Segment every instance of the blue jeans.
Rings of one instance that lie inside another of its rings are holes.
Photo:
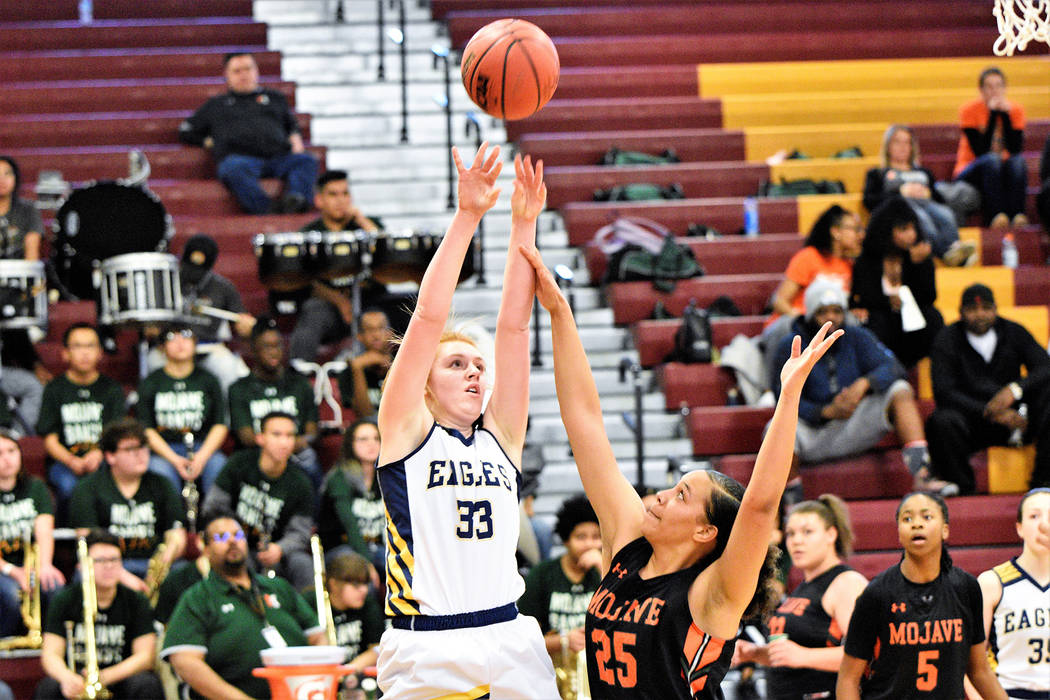
[[[259,179],[265,177],[277,177],[285,182],[286,193],[300,194],[307,203],[312,201],[314,183],[317,175],[318,161],[310,153],[289,153],[267,159],[252,156],[233,154],[226,156],[217,166],[217,176],[233,194],[244,211],[250,214],[265,214],[270,211],[271,203],[269,198],[259,185]]]
[[[183,480],[173,465],[165,459],[155,454],[151,453],[149,461],[149,470],[166,478],[172,483],[175,488],[176,493],[180,493],[183,485]],[[217,450],[207,461],[200,477],[202,484],[201,498],[208,491],[226,462],[226,457],[222,452]],[[185,457],[188,453],[184,444],[178,443],[167,443],[179,455]],[[196,442],[193,450],[198,450],[202,442]]]
[[[80,479],[69,467],[62,463],[54,460],[48,460],[47,473],[48,481],[54,489],[56,504],[56,526],[66,526],[68,518],[68,506],[72,491]]]
[[[989,152],[977,158],[962,170],[956,179],[965,180],[980,191],[982,199],[982,221],[986,225],[999,213],[1004,213],[1011,218],[1024,211],[1027,181],[1026,166],[1022,155],[1015,155],[1003,160],[999,154]]]
[[[0,637],[15,635],[21,626],[21,616],[19,602],[19,587],[16,579],[0,573]]]
[[[953,212],[948,206],[929,199],[914,199],[908,198],[908,202],[916,215],[925,238],[930,244],[934,255],[939,258],[959,239],[958,229]]]

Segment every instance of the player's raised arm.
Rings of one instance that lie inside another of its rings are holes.
[[[523,447],[528,414],[529,394],[529,330],[535,286],[535,277],[532,267],[520,251],[520,247],[535,249],[537,218],[545,206],[546,196],[542,161],[537,161],[534,167],[530,156],[518,154],[514,162],[516,176],[513,193],[510,244],[503,277],[503,288],[495,338],[495,383],[487,415],[487,425],[495,428],[502,443],[516,457]]]
[[[569,305],[535,249],[522,249],[522,253],[535,270],[536,296],[550,315],[553,340],[555,382],[561,415],[585,491],[599,519],[603,543],[603,570],[607,570],[613,555],[625,544],[640,536],[644,511],[640,498],[619,469],[604,426],[598,391]]]
[[[447,321],[453,295],[465,255],[480,219],[497,201],[500,191],[495,184],[502,167],[498,145],[489,152],[487,141],[479,148],[470,167],[465,167],[456,148],[451,151],[458,173],[458,207],[450,225],[421,281],[417,303],[398,353],[388,373],[378,414],[379,428],[384,437],[381,463],[402,457],[417,445],[429,428],[431,420],[424,403],[424,390],[439,339]]]

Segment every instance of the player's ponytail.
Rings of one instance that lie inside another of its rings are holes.
[[[812,513],[820,517],[826,528],[835,528],[837,534],[835,544],[836,554],[842,559],[847,558],[852,552],[852,545],[854,538],[851,522],[847,506],[841,498],[832,494],[823,494],[816,499],[804,501],[791,508],[788,517],[797,513]]]

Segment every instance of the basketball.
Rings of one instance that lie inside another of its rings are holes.
[[[549,37],[536,25],[520,19],[501,19],[479,29],[464,47],[461,65],[462,82],[471,100],[489,115],[506,120],[524,119],[541,109],[553,95],[558,85],[560,66],[557,50]]]

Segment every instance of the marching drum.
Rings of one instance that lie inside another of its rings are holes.
[[[440,237],[427,233],[418,233],[407,231],[400,233],[384,232],[376,234],[371,244],[372,254],[371,268],[372,276],[379,282],[385,284],[411,281],[420,282],[440,242]]]
[[[108,181],[95,183],[74,191],[59,210],[56,220],[57,235],[55,253],[57,271],[60,279],[70,292],[81,298],[91,298],[95,292],[94,272],[97,262],[126,253],[160,251],[165,249],[172,232],[171,221],[158,197],[146,188]]]
[[[317,264],[316,259],[322,235],[318,232],[260,233],[253,238],[253,245],[258,261],[260,281],[268,288],[277,291],[290,291],[297,290],[309,285],[313,279]]]
[[[328,280],[333,280],[360,274],[364,264],[364,254],[370,239],[370,235],[362,231],[341,231],[339,232],[322,232],[314,261],[316,270],[319,276]]]
[[[0,328],[15,328],[44,327],[47,323],[47,305],[45,269],[43,261],[7,260],[0,260]]]
[[[178,259],[171,254],[153,253],[131,253],[112,257],[102,262],[101,275],[99,322],[103,324],[166,322],[180,318],[184,310],[180,286]]]

